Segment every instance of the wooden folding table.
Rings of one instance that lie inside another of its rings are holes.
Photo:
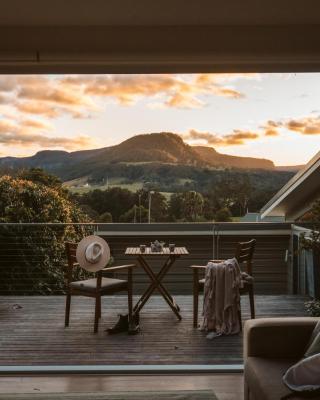
[[[140,247],[128,247],[124,254],[136,257],[140,265],[152,281],[147,289],[134,307],[133,312],[137,316],[155,290],[157,289],[179,320],[181,320],[180,309],[173,297],[167,290],[162,282],[164,278],[177,259],[184,255],[188,255],[189,253],[186,247],[176,247],[172,252],[168,247],[164,247],[161,252],[153,252],[150,247],[146,247],[144,252],[141,252]],[[152,256],[162,257],[165,258],[164,264],[156,275],[145,257],[150,257]]]

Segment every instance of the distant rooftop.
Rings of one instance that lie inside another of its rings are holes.
[[[262,222],[260,221],[267,222],[284,222],[284,217],[282,216],[266,216],[262,221],[261,214],[262,213],[254,212],[247,212],[242,218],[241,216],[240,222]]]

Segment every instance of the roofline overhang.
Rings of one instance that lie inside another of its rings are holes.
[[[286,213],[283,209],[281,212],[281,206],[283,202],[293,195],[294,191],[308,179],[314,172],[320,168],[320,151],[307,163],[308,164],[288,181],[271,199],[264,207],[260,210],[262,219],[268,216],[274,215],[286,217]],[[276,208],[279,211],[275,212]]]

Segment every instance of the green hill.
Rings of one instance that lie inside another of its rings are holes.
[[[205,168],[230,168],[274,170],[274,164],[270,160],[254,158],[232,156],[219,153],[214,148],[199,146],[191,146],[184,142],[180,136],[169,132],[161,132],[134,136],[117,145],[98,149],[71,152],[52,150],[41,151],[30,157],[17,158],[13,157],[6,157],[0,158],[0,168],[4,170],[28,167],[39,167],[57,175],[64,181],[77,178],[109,175],[110,171],[114,175],[115,165],[120,175],[124,164],[140,165],[142,169],[145,164],[191,166]]]

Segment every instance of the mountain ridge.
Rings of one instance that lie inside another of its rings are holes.
[[[57,174],[59,176],[63,176],[63,171],[68,168],[76,169],[79,176],[86,175],[88,167],[91,170],[98,169],[102,170],[111,165],[124,163],[152,163],[186,165],[204,168],[206,167],[215,168],[260,169],[275,170],[275,166],[271,160],[249,157],[241,157],[228,155],[217,152],[214,148],[202,146],[192,146],[184,142],[182,138],[178,135],[170,132],[161,132],[136,135],[124,141],[117,145],[95,149],[70,152],[59,150],[42,150],[29,157],[4,157],[0,158],[0,167],[13,169],[18,168],[39,167]]]

